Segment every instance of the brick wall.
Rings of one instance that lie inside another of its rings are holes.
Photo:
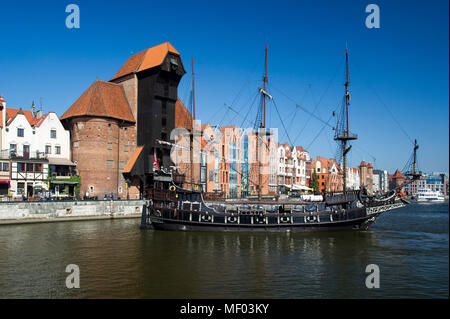
[[[119,124],[118,120],[97,118],[81,117],[71,120],[69,127],[72,137],[71,146],[72,160],[77,162],[77,170],[81,177],[81,195],[83,195],[88,191],[91,196],[97,196],[102,199],[105,194],[113,193],[115,197],[126,198],[127,195],[125,181],[122,175],[122,171],[128,162],[136,146],[136,127],[133,125],[124,126]],[[130,187],[129,192],[130,198],[137,198],[139,193],[136,187]]]

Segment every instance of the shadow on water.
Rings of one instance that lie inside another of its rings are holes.
[[[448,204],[429,207],[414,205],[382,215],[369,232],[349,231],[305,233],[228,233],[145,231],[138,229],[138,219],[26,225],[0,227],[0,297],[65,298],[293,298],[341,298],[448,297]],[[69,263],[80,266],[81,288],[68,290],[65,286],[65,268]],[[381,287],[377,289],[366,289],[366,266],[370,264],[377,264],[380,269]]]

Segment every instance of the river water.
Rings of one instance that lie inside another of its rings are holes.
[[[449,298],[449,203],[439,204],[415,204],[383,214],[368,232],[354,231],[266,234],[245,233],[169,232],[138,229],[140,219],[129,219],[0,226],[0,298]],[[77,264],[80,270],[80,289],[68,289],[65,282],[68,275],[65,271],[68,264]],[[365,284],[368,264],[377,264],[380,271],[380,288],[368,289]]]

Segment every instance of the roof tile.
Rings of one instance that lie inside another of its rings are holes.
[[[134,123],[135,121],[133,116],[122,86],[113,83],[96,80],[81,96],[61,117],[61,120],[79,116],[92,116],[112,118]]]

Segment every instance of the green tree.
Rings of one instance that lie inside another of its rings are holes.
[[[320,192],[319,191],[319,183],[317,174],[314,172],[313,172],[311,177],[310,186],[313,189],[314,193]]]

